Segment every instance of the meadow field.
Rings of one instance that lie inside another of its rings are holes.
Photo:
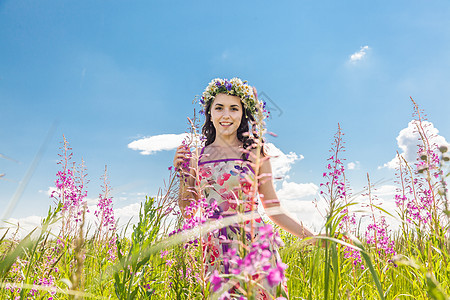
[[[450,217],[448,203],[447,179],[449,175],[449,152],[446,146],[434,144],[420,110],[414,102],[414,118],[420,138],[417,160],[409,163],[398,154],[396,212],[387,212],[377,201],[376,188],[367,173],[367,187],[359,196],[364,199],[371,221],[367,226],[360,223],[361,213],[352,209],[357,204],[345,176],[343,134],[339,126],[332,142],[329,159],[324,159],[323,178],[320,194],[327,207],[326,216],[319,238],[313,243],[311,239],[302,241],[268,222],[260,239],[252,241],[251,247],[242,246],[241,261],[235,261],[232,274],[205,274],[204,253],[204,234],[238,222],[252,222],[252,215],[239,214],[220,222],[207,220],[213,208],[201,199],[187,208],[192,212],[190,220],[183,218],[178,207],[178,191],[182,175],[172,170],[158,196],[143,198],[137,222],[124,228],[117,228],[106,170],[102,192],[94,214],[97,222],[87,224],[85,215],[87,211],[85,166],[73,162],[71,149],[65,137],[61,147],[59,169],[55,181],[56,190],[52,195],[53,204],[39,227],[25,237],[18,239],[17,229],[10,227],[0,239],[0,299],[256,299],[255,291],[264,280],[275,286],[286,277],[290,299],[450,299]],[[272,267],[265,262],[265,244],[269,238],[277,241],[283,264]],[[246,283],[239,289],[239,296],[228,293],[236,279]],[[397,218],[400,224],[398,228],[389,227],[386,222],[387,215]],[[231,253],[227,259],[234,261]],[[255,278],[256,273],[264,275]]]

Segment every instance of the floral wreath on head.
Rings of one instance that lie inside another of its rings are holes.
[[[259,106],[261,108],[263,113],[268,113],[265,109],[266,102],[257,100],[257,95],[254,94],[252,86],[248,85],[247,81],[243,81],[239,78],[235,77],[230,80],[217,78],[212,80],[206,88],[201,97],[199,101],[203,108],[201,113],[205,114],[206,110],[207,104],[214,99],[217,94],[222,93],[234,96],[238,96],[241,100],[243,104],[245,109],[254,117],[259,110]]]

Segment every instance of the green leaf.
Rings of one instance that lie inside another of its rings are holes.
[[[449,299],[444,293],[439,286],[439,284],[431,273],[427,272],[426,277],[426,281],[428,289],[428,293],[431,298],[437,300],[447,300]]]
[[[8,253],[0,263],[0,277],[3,281],[4,278],[7,274],[11,267],[19,256],[21,256],[25,251],[30,249],[34,247],[34,244],[31,239],[31,235],[35,232],[36,229],[35,229],[29,233],[15,248],[12,252]]]

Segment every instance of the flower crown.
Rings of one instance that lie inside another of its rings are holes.
[[[265,103],[258,101],[256,95],[254,95],[253,89],[247,82],[235,77],[230,80],[217,78],[212,80],[207,87],[203,93],[199,101],[203,108],[202,113],[206,113],[206,107],[209,102],[212,101],[217,94],[222,93],[234,96],[239,96],[245,108],[251,115],[255,116],[256,112],[258,112],[258,106],[260,106],[264,112]]]

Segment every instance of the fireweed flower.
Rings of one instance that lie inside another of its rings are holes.
[[[427,121],[423,112],[411,97],[414,108],[414,124],[416,128],[416,133],[420,144],[417,153],[417,157],[414,168],[410,167],[407,161],[403,162],[400,160],[398,176],[402,185],[401,196],[396,198],[404,201],[399,201],[401,211],[403,216],[408,222],[412,223],[417,227],[427,228],[433,231],[440,227],[445,219],[443,211],[445,205],[442,198],[437,196],[438,190],[446,183],[438,179],[442,177],[442,164],[440,155],[441,150],[436,143],[436,132],[430,129],[431,123]]]
[[[394,241],[390,240],[388,233],[388,229],[387,231],[388,226],[386,223],[384,216],[381,216],[377,222],[373,224],[369,224],[367,228],[366,235],[366,243],[370,245],[375,245],[378,250],[378,254],[381,258],[381,256],[391,257],[397,254],[394,248]]]
[[[211,274],[210,281],[212,285],[214,293],[215,292],[221,288],[223,282],[221,277],[219,275],[218,271],[216,270],[215,269],[212,275]]]
[[[282,281],[284,278],[284,271],[287,267],[287,265],[283,263],[278,262],[275,268],[274,268],[270,270],[268,276],[267,274],[267,279],[270,286],[275,286],[282,282]]]
[[[100,221],[100,226],[98,226],[102,229],[106,229],[108,231],[113,231],[115,228],[115,220],[113,207],[112,202],[112,198],[110,197],[105,197],[104,195],[100,194],[97,206],[97,210],[93,213]]]
[[[427,129],[431,124],[426,121],[416,103],[412,99],[414,106],[414,116],[417,118],[413,121],[417,129],[416,131],[420,144],[417,151],[417,159],[412,167],[411,163],[404,160],[402,156],[398,155],[399,161],[397,165],[397,171],[398,183],[402,185],[395,197],[395,202],[400,212],[402,219],[415,226],[425,228],[425,226],[436,228],[442,222],[443,210],[443,204],[440,198],[435,196],[442,183],[439,179],[442,175],[440,149],[434,141],[435,135]]]
[[[225,292],[217,299],[222,300],[231,300],[231,295],[227,292]]]
[[[266,225],[260,228],[260,234],[250,246],[245,256],[241,257],[236,249],[229,249],[227,253],[224,254],[224,262],[229,263],[230,267],[230,274],[239,275],[249,278],[258,278],[258,280],[266,279],[269,285],[272,287],[283,281],[285,277],[284,272],[287,266],[281,262],[277,262],[276,266],[272,268],[272,259],[275,255],[269,250],[271,242],[279,247],[282,243],[277,232],[273,232],[273,227],[269,224]],[[224,279],[216,276],[215,279],[218,283],[219,278],[223,283]]]
[[[203,224],[214,214],[217,209],[217,202],[215,201],[208,203],[205,198],[201,198],[197,201],[192,201],[187,207],[186,205],[185,211],[186,215],[191,216],[190,218],[186,219],[181,229],[175,230],[170,233],[169,232],[169,236],[188,230],[192,229],[199,225]],[[195,215],[195,214],[199,209],[203,209],[203,214]]]
[[[50,296],[45,299],[53,299],[53,296],[56,295],[56,291],[55,278],[51,275],[47,276],[49,277],[42,277],[37,280],[34,281],[33,284],[45,287],[49,287],[52,288],[49,292],[51,296]],[[33,297],[38,293],[38,290],[36,289],[31,289],[27,294]],[[43,299],[45,298],[41,298],[39,299]]]
[[[191,159],[190,155],[187,155],[187,157],[185,157],[185,159],[177,169],[178,171],[182,171],[176,174],[177,177],[181,179],[183,176],[184,182],[187,182],[187,179],[190,167],[190,159]],[[183,139],[182,144],[185,149],[189,149],[190,145],[189,144],[185,139],[184,141]],[[171,166],[167,169],[170,171],[172,171],[172,166]]]
[[[106,242],[108,245],[108,259],[113,262],[116,258],[116,250],[117,252],[116,240],[117,238],[115,234],[116,230],[116,222],[114,214],[112,197],[109,196],[110,190],[107,173],[107,168],[105,165],[105,171],[102,177],[103,180],[102,191],[98,198],[97,208],[94,214],[96,216],[98,224],[97,234],[98,240],[102,243]]]
[[[75,162],[72,162],[73,153],[71,151],[72,149],[64,136],[61,148],[60,161],[57,163],[62,166],[62,170],[58,171],[56,175],[57,177],[55,184],[56,190],[52,192],[51,197],[58,203],[62,203],[62,208],[61,213],[63,217],[62,220],[62,229],[64,234],[75,234],[76,231],[82,219],[83,210],[87,210],[87,203],[85,199],[87,195],[85,188],[86,169],[83,160],[79,167],[76,166]],[[73,167],[69,167],[71,163]]]
[[[161,251],[160,256],[162,258],[164,258],[168,253],[168,251]]]
[[[352,261],[353,266],[356,267],[359,265],[360,268],[364,270],[365,268],[366,267],[362,264],[362,260],[360,252],[352,248],[346,246],[344,249],[344,258],[349,259],[353,260]]]
[[[344,142],[342,136],[344,135],[341,130],[339,123],[338,126],[338,130],[334,137],[331,150],[330,151],[332,155],[327,159],[326,171],[322,175],[326,182],[319,185],[321,189],[320,194],[324,197],[330,208],[330,210],[335,210],[341,205],[347,205],[350,192],[347,187],[345,175],[344,159],[340,157],[341,153],[345,151]],[[339,212],[342,217],[338,226],[340,230],[354,234],[356,234],[357,229],[356,222],[356,216],[354,213],[350,213],[348,207],[345,207]],[[354,267],[360,266],[362,270],[363,268],[360,252],[346,245],[343,250],[345,259],[351,259]],[[343,237],[346,242],[352,242],[344,235]]]
[[[169,267],[171,267],[173,263],[173,260],[169,260],[171,259],[167,260],[166,261],[166,265]]]

